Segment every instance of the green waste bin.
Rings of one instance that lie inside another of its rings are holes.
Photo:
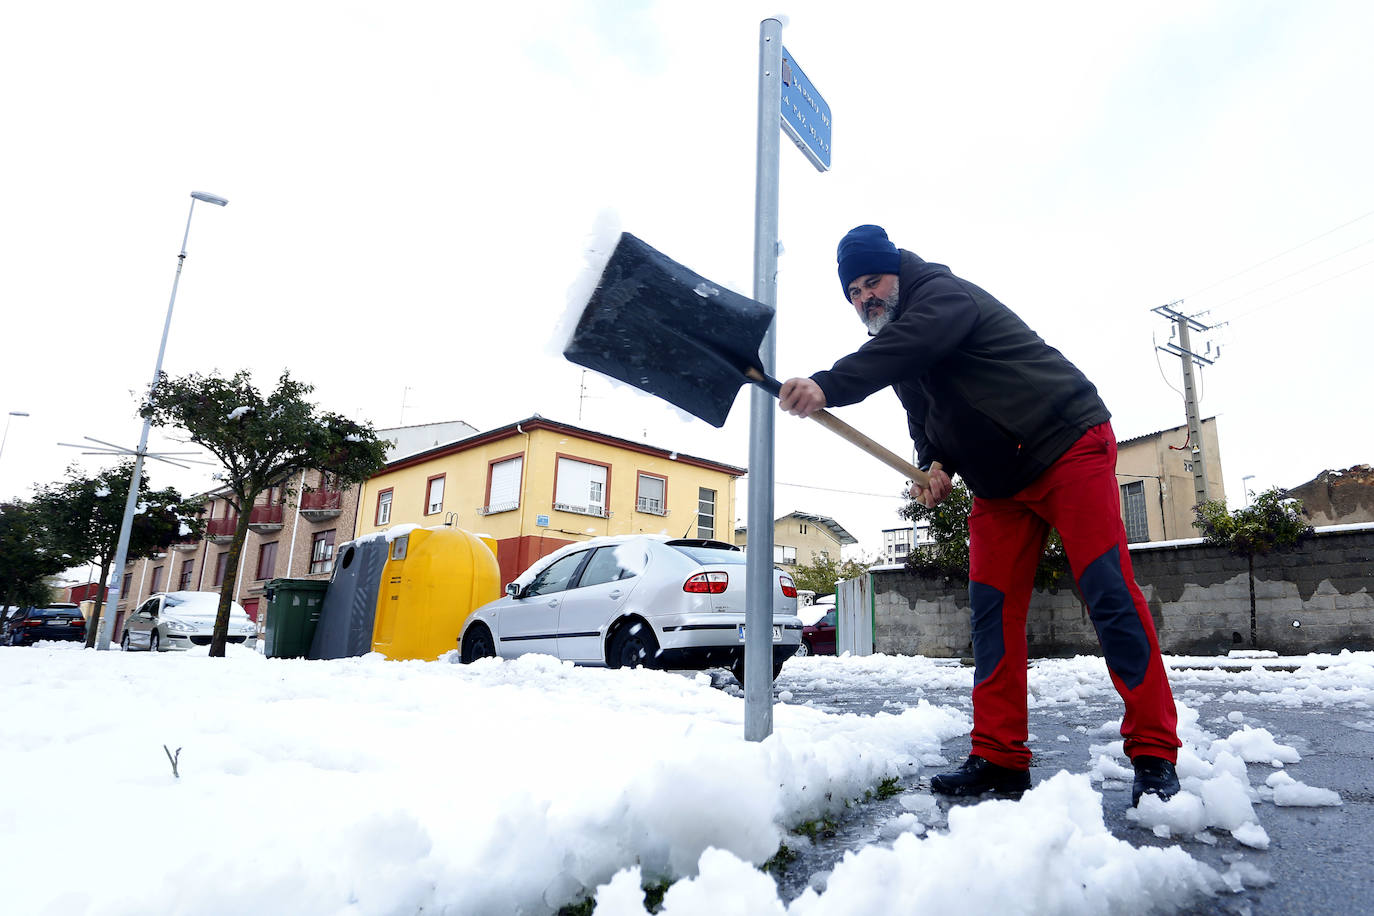
[[[323,605],[329,581],[321,580],[276,578],[270,581],[266,591],[265,656],[273,658],[294,658],[306,656],[310,649]]]

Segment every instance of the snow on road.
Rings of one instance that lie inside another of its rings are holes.
[[[1167,911],[1204,892],[1226,892],[1258,878],[1237,869],[1223,875],[1190,857],[1185,846],[1135,847],[1106,831],[1095,781],[1123,778],[1119,736],[1104,722],[1093,761],[1042,782],[1018,802],[993,801],[951,809],[948,819],[920,792],[902,800],[907,813],[889,830],[894,842],[851,855],[788,906],[758,866],[775,853],[789,828],[839,810],[884,780],[946,765],[941,743],[968,732],[965,712],[916,699],[902,710],[860,717],[782,701],[775,709],[773,736],[761,743],[744,742],[740,697],[711,686],[709,675],[577,668],[540,655],[473,664],[390,662],[375,656],[331,661],[271,660],[231,645],[229,655],[89,652],[65,643],[0,649],[0,686],[8,706],[0,725],[0,763],[12,779],[0,805],[0,876],[8,912],[70,914],[291,912],[296,914],[545,913],[594,894],[600,916],[644,913],[640,881],[673,881],[662,912],[672,914],[785,913],[807,916],[947,907],[965,913],[1017,912],[1007,901],[1023,901],[1027,913]],[[1168,804],[1149,798],[1138,813],[1142,831],[1184,839],[1227,831],[1239,842],[1262,849],[1267,840],[1256,804],[1339,804],[1336,795],[1284,772],[1298,755],[1263,730],[1241,725],[1225,735],[1211,732],[1180,702],[1185,746],[1178,768],[1186,791]],[[894,688],[968,687],[971,671],[918,657],[794,659],[778,683],[784,701],[788,680],[860,693],[876,682]],[[1374,654],[1326,657],[1297,673],[1245,675],[1235,703],[1262,696],[1309,704],[1357,703],[1374,693]],[[1044,661],[1031,671],[1032,702],[1039,706],[1113,700],[1100,659]],[[1274,766],[1274,775],[1256,788],[1246,780],[1246,761]],[[176,777],[166,755],[179,751]]]

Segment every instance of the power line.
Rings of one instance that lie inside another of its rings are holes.
[[[1160,348],[1157,339],[1152,332],[1152,344],[1154,344],[1155,356],[1157,367],[1165,384],[1177,393],[1182,398],[1184,393],[1179,389],[1173,386],[1164,372],[1159,357]]]
[[[1334,260],[1374,242],[1374,237],[1356,245],[1305,266],[1265,284],[1233,297],[1198,314],[1208,314],[1234,302],[1244,299],[1261,291],[1330,261]]]
[[[1256,312],[1269,307],[1329,282],[1374,264],[1374,258],[1343,272],[1323,279],[1303,288],[1286,294],[1268,302],[1233,316],[1228,322],[1250,315]]]
[[[906,499],[899,494],[875,493],[842,489],[823,487],[775,481],[775,485],[838,493],[883,498]]]
[[[1283,251],[1194,292],[1181,298],[1185,300],[1211,290],[1231,280],[1301,248],[1369,217],[1374,215],[1374,209],[1349,221]]]

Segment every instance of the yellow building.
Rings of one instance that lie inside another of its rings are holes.
[[[812,513],[793,511],[774,520],[774,562],[781,566],[809,565],[822,556],[841,562],[841,547],[858,543],[855,538],[832,518]],[[735,527],[734,543],[742,548],[748,545],[747,526]]]
[[[563,424],[537,416],[393,461],[361,486],[354,538],[409,522],[423,526],[449,524],[496,539],[502,582],[510,582],[537,559],[566,544],[596,536],[647,533],[729,540],[734,516],[735,484],[745,469]]]
[[[1116,475],[1121,495],[1122,513],[1130,543],[1199,537],[1193,510],[1196,500],[1194,477],[1195,455],[1186,424],[1174,428],[1118,442]],[[1216,417],[1209,417],[1201,422],[1207,477],[1211,499],[1225,499]]]

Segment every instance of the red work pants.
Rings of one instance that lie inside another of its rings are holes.
[[[1027,708],[1027,613],[1035,573],[1050,527],[1058,531],[1080,591],[1088,607],[1114,685],[1126,705],[1121,731],[1129,758],[1143,753],[1175,762],[1178,746],[1177,715],[1149,610],[1133,576],[1115,476],[1117,445],[1109,422],[1090,429],[1032,484],[1009,499],[975,499],[970,518],[970,592],[975,670],[972,752],[998,765],[1022,770],[1029,767]]]

